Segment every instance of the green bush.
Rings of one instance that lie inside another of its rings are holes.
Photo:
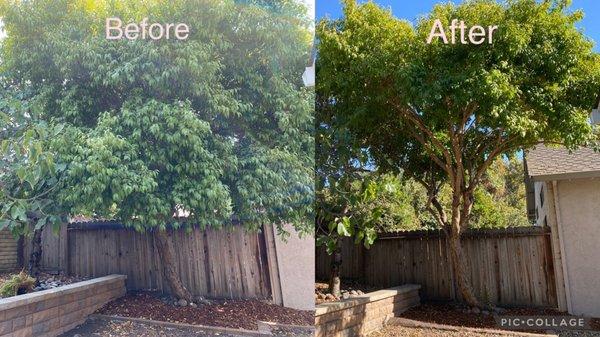
[[[24,271],[22,271],[18,274],[14,274],[0,286],[0,295],[2,298],[14,296],[26,293],[32,292],[36,281],[36,279],[30,276]]]

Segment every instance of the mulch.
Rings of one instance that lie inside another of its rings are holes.
[[[481,333],[469,331],[451,331],[435,329],[428,329],[411,327],[397,326],[388,326],[381,330],[369,334],[368,337],[509,337],[511,336],[488,333]]]
[[[456,304],[448,303],[438,303],[433,302],[429,303],[424,303],[401,314],[400,317],[426,322],[449,325],[476,328],[486,328],[499,329],[493,315],[469,313],[464,312],[467,308]],[[507,308],[500,316],[547,316],[551,315],[558,316],[568,316],[568,314],[552,309],[522,308]],[[591,322],[591,326],[593,330],[600,330],[600,319],[594,318]]]
[[[257,320],[283,324],[312,326],[314,322],[314,311],[304,311],[287,308],[257,300],[214,300],[212,305],[200,305],[196,308],[189,306],[183,307],[175,306],[162,300],[158,294],[147,292],[130,293],[108,304],[99,310],[99,314],[172,322],[252,330],[257,330]]]

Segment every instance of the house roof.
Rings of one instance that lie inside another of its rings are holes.
[[[528,175],[537,181],[560,180],[567,179],[600,177],[600,153],[596,152],[590,148],[582,148],[572,151],[570,151],[563,147],[551,147],[540,144],[533,149],[527,152],[526,156]]]

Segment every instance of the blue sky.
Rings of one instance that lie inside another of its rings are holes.
[[[584,19],[578,24],[583,30],[585,34],[596,42],[595,50],[600,52],[600,0],[573,0],[571,9],[582,9],[586,14]],[[375,2],[389,8],[391,8],[395,16],[412,21],[421,15],[428,13],[435,4],[447,1],[419,0],[375,0]],[[341,17],[341,6],[339,0],[316,0],[316,14],[317,20],[326,16],[333,18]],[[457,3],[462,1],[453,1]]]

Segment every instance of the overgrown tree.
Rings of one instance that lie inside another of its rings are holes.
[[[447,234],[449,251],[458,290],[466,302],[473,306],[481,306],[471,287],[461,244],[461,235],[468,226],[474,205],[475,193],[488,169],[498,157],[532,147],[541,142],[575,148],[595,140],[593,129],[588,122],[588,114],[600,86],[600,58],[592,49],[593,43],[574,25],[582,16],[581,12],[569,12],[568,1],[513,0],[502,4],[491,0],[467,1],[459,5],[448,4],[438,5],[413,26],[371,2],[359,5],[353,0],[345,0],[343,18],[336,20],[323,20],[318,24],[319,56],[317,64],[317,93],[329,102],[338,127],[347,129],[366,148],[380,169],[403,173],[422,184],[427,190],[429,211]],[[444,44],[439,40],[427,45],[426,40],[435,19],[439,19],[448,28],[452,19],[464,20],[467,25],[498,26],[491,44]],[[449,207],[445,207],[439,199],[439,192],[448,183],[451,193]]]
[[[30,100],[39,108],[39,118],[48,126],[65,124],[65,134],[50,148],[56,161],[66,164],[63,181],[54,198],[67,215],[82,215],[120,220],[140,231],[149,229],[153,232],[171,291],[179,298],[191,299],[191,295],[179,278],[174,259],[177,252],[170,238],[172,229],[195,226],[223,226],[238,223],[253,231],[265,224],[275,224],[283,236],[283,224],[290,223],[301,233],[313,233],[314,172],[313,93],[303,86],[301,76],[309,59],[312,38],[305,8],[296,1],[263,1],[165,0],[135,1],[36,0],[32,1],[3,0],[0,13],[8,35],[2,43],[2,69],[5,82],[17,87],[28,86],[32,92]],[[103,34],[106,17],[118,17],[125,23],[140,21],[186,23],[192,30],[187,40],[107,40]]]

